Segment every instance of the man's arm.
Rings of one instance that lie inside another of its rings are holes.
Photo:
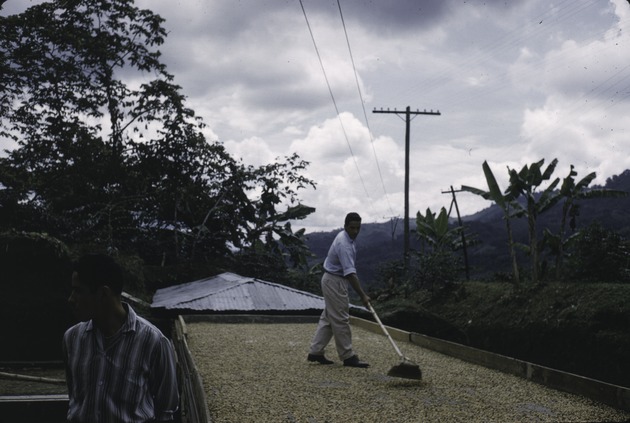
[[[349,282],[355,291],[360,297],[361,300],[365,307],[369,307],[369,304],[371,300],[363,290],[361,286],[360,282],[355,272],[351,274],[346,276],[346,278]]]
[[[158,346],[158,350],[157,359],[152,370],[153,381],[152,392],[154,396],[155,406],[155,415],[156,421],[172,421],[179,405],[179,393],[177,379],[176,363],[173,349],[169,340],[163,337]]]

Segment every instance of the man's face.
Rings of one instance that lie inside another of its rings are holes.
[[[76,318],[81,321],[87,321],[92,319],[97,308],[98,291],[92,293],[89,287],[81,283],[77,272],[72,273],[71,288],[71,293],[68,299],[68,302]]]
[[[355,240],[360,231],[361,226],[361,222],[359,221],[350,221],[344,228],[346,232],[347,232],[351,239]]]

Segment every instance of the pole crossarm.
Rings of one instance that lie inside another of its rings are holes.
[[[402,114],[406,114],[408,113],[414,115],[441,115],[440,111],[439,110],[433,111],[432,108],[429,112],[425,109],[421,111],[417,109],[416,111],[406,110],[398,110],[394,109],[394,110],[380,108],[380,110],[375,108],[372,113],[385,113]]]
[[[412,112],[408,105],[405,110],[396,110],[384,109],[382,108],[379,110],[375,108],[372,113],[404,114],[405,116],[406,127],[405,144],[405,182],[404,229],[404,258],[405,268],[408,268],[410,243],[409,240],[409,168],[410,142],[410,129],[411,115],[441,115],[440,110],[434,111],[432,109],[428,112],[425,108],[423,111],[417,110]]]

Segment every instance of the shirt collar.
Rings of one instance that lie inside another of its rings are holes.
[[[123,333],[134,332],[136,329],[137,315],[133,309],[128,303],[122,302],[122,306],[127,312],[127,317],[125,322],[121,328],[120,332]],[[94,324],[92,319],[87,322],[85,329],[86,333],[94,330]]]
[[[121,329],[122,333],[132,332],[136,330],[137,315],[129,304],[123,302],[122,304],[127,312],[127,318]]]

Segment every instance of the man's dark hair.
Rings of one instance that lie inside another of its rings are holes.
[[[345,220],[344,226],[346,226],[351,222],[361,222],[361,218],[359,214],[355,212],[351,212],[346,215]]]
[[[112,257],[104,254],[89,254],[81,257],[74,264],[73,271],[77,273],[80,282],[90,288],[91,292],[95,292],[99,286],[108,286],[116,295],[121,295],[123,286],[123,270]]]

